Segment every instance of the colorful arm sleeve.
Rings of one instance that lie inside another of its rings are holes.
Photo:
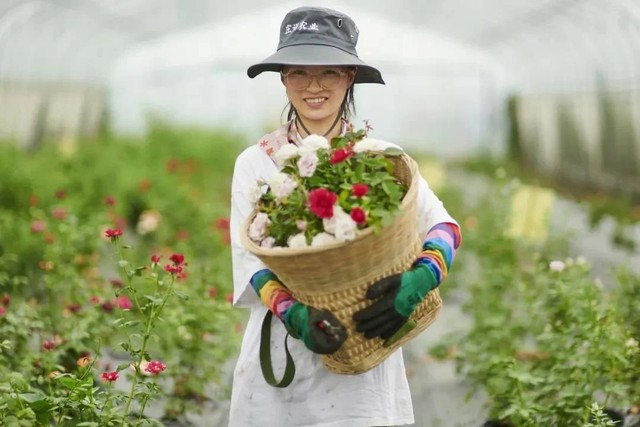
[[[422,252],[415,262],[413,266],[426,265],[434,274],[438,285],[446,278],[454,258],[461,241],[460,227],[454,223],[444,222],[436,225],[430,229],[423,243]]]
[[[290,307],[297,302],[288,289],[282,284],[274,273],[266,268],[255,273],[250,280],[252,286],[265,306],[272,312],[282,321]]]

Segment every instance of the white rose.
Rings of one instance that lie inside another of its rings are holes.
[[[336,240],[342,242],[354,240],[356,236],[356,232],[357,224],[348,214],[344,216],[340,216],[336,222],[335,227],[335,231],[334,233]]]
[[[249,195],[249,199],[252,206],[255,206],[258,202],[262,196],[264,192],[261,184],[257,183],[251,188]]]
[[[294,144],[286,144],[279,149],[274,155],[274,159],[280,168],[285,165],[287,161],[299,154],[298,153],[298,147]]]
[[[330,218],[326,218],[322,220],[324,229],[327,233],[334,234],[336,233],[336,227],[338,222],[342,221],[344,217],[351,219],[349,214],[346,213],[340,206],[336,204],[333,209],[334,215]]]
[[[275,195],[278,200],[281,200],[289,196],[297,186],[297,182],[292,179],[291,177],[287,176],[281,184],[276,193],[275,191]]]
[[[286,192],[295,188],[295,184],[292,189],[291,179],[287,174],[281,172],[277,172],[268,180],[268,184],[274,194],[278,198],[285,197],[289,194]],[[282,195],[285,194],[285,196]]]
[[[314,173],[316,169],[318,161],[318,158],[315,152],[304,152],[298,160],[297,164],[299,171],[300,177],[311,177]]]
[[[300,151],[307,152],[315,152],[319,149],[329,149],[330,147],[329,141],[323,136],[315,135],[310,135],[302,140]]]
[[[312,247],[315,247],[329,244],[335,242],[335,238],[330,234],[323,232],[320,233],[313,237],[311,244]]]
[[[354,145],[353,150],[355,153],[359,153],[371,151],[379,151],[383,150],[384,145],[381,141],[374,139],[365,137]]]
[[[267,227],[270,223],[269,216],[265,213],[261,212],[256,215],[249,228],[249,236],[253,241],[257,242],[261,242],[265,236]]]
[[[275,246],[275,238],[271,236],[269,236],[265,238],[260,242],[260,246],[263,247],[267,248],[271,248]]]
[[[307,247],[306,236],[302,233],[300,233],[293,236],[288,239],[288,246],[291,248],[296,248]]]

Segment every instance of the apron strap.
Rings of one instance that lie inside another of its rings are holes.
[[[274,314],[268,309],[262,324],[259,354],[262,373],[264,378],[269,385],[279,388],[285,388],[291,383],[295,375],[295,365],[288,349],[287,341],[289,334],[285,335],[284,345],[286,356],[286,362],[283,376],[280,381],[276,380],[273,370],[271,359],[271,351],[270,347],[271,335],[271,320]]]

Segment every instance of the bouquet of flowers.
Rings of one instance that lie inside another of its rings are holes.
[[[265,182],[257,182],[251,197],[257,212],[249,227],[248,234],[250,239],[259,246],[268,248],[277,247],[300,248],[354,240],[359,230],[371,227],[376,234],[383,227],[391,224],[407,191],[407,186],[393,175],[393,164],[388,157],[403,155],[402,149],[391,147],[384,149],[384,143],[367,137],[368,125],[366,129],[355,131],[351,129],[343,136],[334,138],[330,141],[316,134],[303,139],[300,147],[293,144],[285,145],[273,156],[281,170]]]

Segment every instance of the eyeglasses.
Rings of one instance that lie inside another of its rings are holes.
[[[310,86],[313,79],[315,78],[318,84],[322,89],[329,90],[336,88],[348,74],[345,72],[331,69],[325,70],[318,74],[311,74],[304,70],[298,69],[294,69],[286,73],[281,72],[285,84],[295,90],[302,90],[306,89]]]

